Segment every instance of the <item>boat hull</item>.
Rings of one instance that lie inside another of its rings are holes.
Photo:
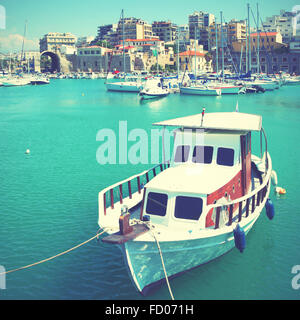
[[[31,84],[34,85],[44,85],[49,84],[49,81],[39,80],[35,80],[31,81]]]
[[[184,87],[180,88],[180,93],[185,94],[197,95],[210,96],[217,96],[221,95],[221,90],[219,89],[206,89],[194,87]]]
[[[153,99],[165,97],[169,95],[169,93],[155,94],[149,94],[141,93],[140,95],[143,100]]]
[[[209,262],[225,254],[235,247],[235,243],[233,231],[236,225],[235,223],[230,227],[226,227],[226,231],[217,233],[213,233],[217,230],[211,230],[212,234],[208,236],[201,237],[189,240],[169,241],[160,241],[160,246],[168,278],[172,278],[180,274]],[[152,288],[166,280],[158,247],[155,241],[141,241],[142,237],[125,243],[121,247],[130,275],[136,287],[142,294],[147,295]],[[265,198],[262,202],[249,217],[242,220],[239,224],[247,235],[259,217],[264,207],[270,192],[270,183]]]
[[[136,84],[130,84],[114,82],[115,83],[107,83],[106,86],[108,91],[129,92],[140,92],[142,85]]]
[[[222,95],[227,94],[239,94],[239,92],[241,88],[240,86],[225,87],[219,86],[221,87],[216,87],[213,89],[220,89],[222,93]]]
[[[229,233],[220,235],[216,237],[180,241],[166,242],[160,242],[160,247],[162,252],[164,263],[168,277],[172,278],[179,275],[184,272],[200,266],[213,260],[223,255],[235,247],[235,245],[232,231]],[[161,283],[165,281],[165,277],[160,256],[157,247],[156,242],[149,242],[131,241],[124,244],[122,251],[125,256],[130,274],[136,287],[143,295],[147,295],[149,291]],[[254,222],[250,223],[245,232],[247,234],[251,228]]]
[[[26,80],[6,80],[8,81],[4,81],[3,80],[2,85],[6,87],[19,86],[24,86],[30,84],[30,82]]]

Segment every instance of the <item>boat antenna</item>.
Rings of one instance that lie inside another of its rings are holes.
[[[207,109],[203,108],[202,113],[201,126],[203,125],[204,116],[205,112],[205,110]]]

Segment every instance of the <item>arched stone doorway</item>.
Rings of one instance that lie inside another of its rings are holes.
[[[59,56],[55,53],[50,51],[43,51],[45,52],[41,53],[41,72],[50,72],[52,73],[61,71],[60,60]],[[50,64],[49,61],[49,60],[51,60]],[[48,58],[48,62],[47,60]]]

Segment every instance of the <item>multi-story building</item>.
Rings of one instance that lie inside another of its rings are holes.
[[[98,41],[109,40],[112,34],[116,33],[118,24],[109,24],[107,25],[99,26],[98,29],[97,37],[96,37],[95,41]]]
[[[181,25],[178,27],[179,37],[179,50],[181,51],[185,51],[187,45],[188,45],[190,40],[189,35],[189,25],[187,24],[183,25]]]
[[[223,46],[227,46],[231,48],[233,43],[237,41],[242,41],[246,39],[246,22],[244,21],[240,21],[232,20],[228,23],[224,23],[221,29],[221,24],[212,23],[209,28],[209,49],[213,51],[216,46],[216,39],[217,41],[218,48],[220,48],[223,42]],[[222,33],[223,34],[223,38],[221,38]]]
[[[290,48],[290,52],[300,52],[300,35],[298,36],[293,37],[293,38],[289,45]]]
[[[77,47],[81,47],[89,45],[91,42],[95,40],[95,37],[93,36],[85,36],[83,37],[79,37],[77,40],[76,45]]]
[[[215,21],[215,17],[213,14],[207,13],[201,11],[199,12],[194,12],[193,14],[189,15],[189,38],[191,39],[195,39],[199,40],[201,44],[203,44],[205,50],[208,50],[209,46],[209,26]]]
[[[282,37],[280,33],[278,32],[259,32],[259,34],[257,33],[251,33],[250,37],[250,41],[251,47],[250,49],[253,54],[256,55],[257,49],[259,47],[260,52],[265,51],[272,52],[277,49],[283,48],[288,46],[282,42]],[[241,52],[243,46],[243,48],[244,52],[247,44],[245,40],[241,40],[243,41],[236,41],[232,43],[232,47],[234,52]],[[258,42],[258,38],[259,40],[259,45]]]
[[[296,17],[296,12],[289,12],[282,10],[281,10],[279,15],[274,15],[271,17],[266,18],[265,22],[263,24],[263,30],[261,31],[272,32],[280,32],[282,36],[284,44],[285,43],[289,43],[296,34],[296,25],[295,21]]]
[[[139,47],[143,46],[147,46],[155,48],[159,51],[158,52],[164,53],[165,48],[164,44],[165,43],[157,38],[156,39],[150,38],[152,39],[126,39],[124,42],[125,46]]]
[[[194,72],[198,73],[205,72],[211,72],[212,70],[211,61],[208,61],[204,52],[192,50],[190,50],[179,53],[179,58],[180,68],[181,72],[186,70],[190,72]]]
[[[152,26],[152,25],[140,19],[134,18],[123,18],[125,19],[120,19],[116,32],[110,39],[110,43],[114,46],[119,44],[123,39],[148,39],[153,37]],[[123,32],[123,27],[124,29],[124,35]]]
[[[69,33],[49,33],[45,35],[44,36],[44,37],[40,39],[40,52],[49,51],[54,51],[59,50],[62,45],[73,46],[75,46],[77,39],[73,34]]]
[[[175,26],[171,21],[156,21],[152,23],[152,27],[153,35],[158,36],[160,40],[164,41],[165,42],[172,42],[176,40],[177,28],[176,24]]]
[[[259,58],[259,64],[260,68],[259,72],[270,74],[278,73],[282,71],[283,72],[300,74],[300,53],[274,53],[270,54],[270,52],[266,51],[261,51]],[[241,72],[246,72],[246,66],[247,60],[244,54],[242,56],[237,52],[232,52],[232,57],[233,61],[237,67],[237,70]],[[251,60],[252,72],[257,72],[257,56],[252,56]],[[229,61],[225,59],[225,64],[229,63]],[[241,70],[239,70],[239,66],[241,66]]]

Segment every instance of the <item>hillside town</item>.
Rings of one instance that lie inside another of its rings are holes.
[[[278,14],[261,21],[258,10],[248,7],[248,19],[226,21],[222,16],[222,11],[218,17],[211,13],[196,11],[187,16],[188,23],[184,25],[177,25],[171,21],[155,21],[150,23],[140,18],[130,17],[121,17],[117,23],[98,26],[96,36],[77,37],[71,33],[50,32],[40,38],[39,45],[40,51],[27,51],[24,47],[20,53],[0,54],[0,69],[14,71],[20,69],[24,72],[72,73],[77,72],[98,73],[119,72],[157,72],[162,71],[171,73],[176,71],[219,72],[219,66],[223,63],[228,72],[240,73],[250,71],[254,73],[259,72],[270,74],[281,72],[300,74],[300,32],[297,28],[296,12],[282,11]]]

